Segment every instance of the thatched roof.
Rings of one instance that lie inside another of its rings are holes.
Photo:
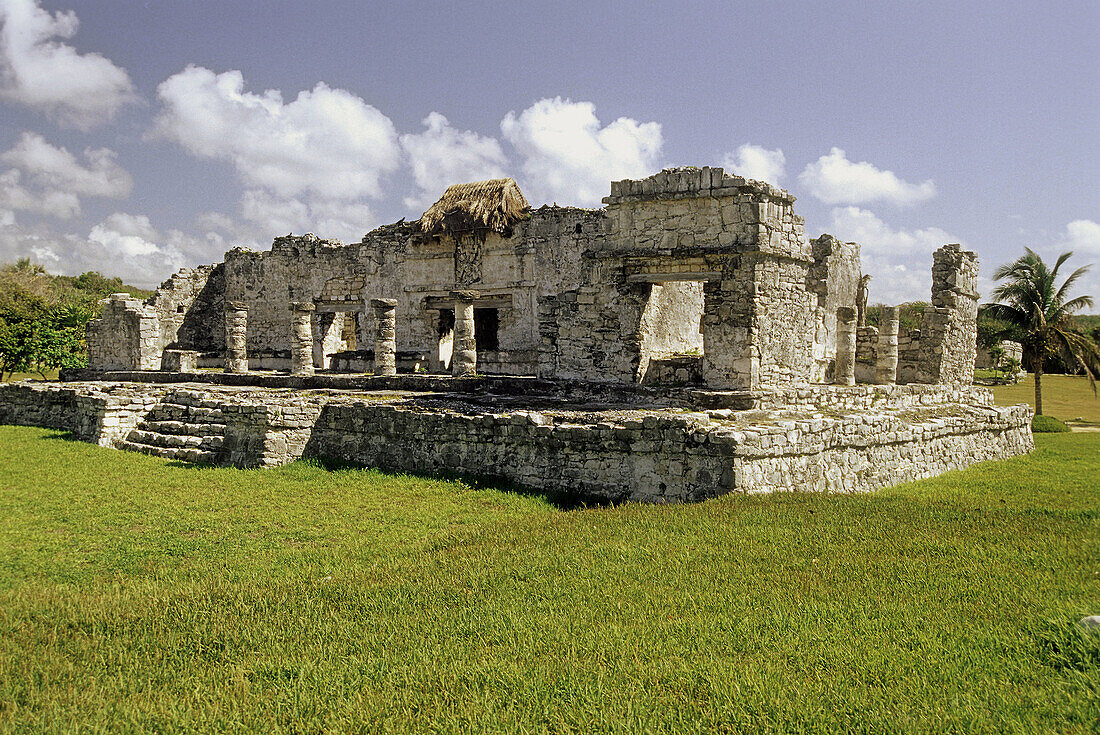
[[[421,231],[431,235],[464,231],[489,229],[502,233],[507,231],[517,222],[529,218],[530,206],[514,180],[509,177],[484,181],[453,185],[448,188],[440,199],[423,214],[420,221]]]

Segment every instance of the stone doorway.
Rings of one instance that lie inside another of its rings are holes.
[[[652,282],[639,325],[641,340],[641,357],[638,367],[638,382],[646,384],[691,383],[701,382],[701,365],[704,347],[701,323],[704,309],[703,282],[698,280]]]

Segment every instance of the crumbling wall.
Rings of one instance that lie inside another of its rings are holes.
[[[97,370],[156,370],[160,368],[161,337],[156,310],[126,293],[117,293],[101,301],[102,309],[100,317],[89,322],[86,329],[89,368]]]
[[[856,351],[855,378],[857,383],[876,383],[876,377],[878,346],[878,329],[874,327],[862,327],[857,329],[856,340]]]
[[[932,280],[932,304],[925,309],[920,327],[899,338],[899,359],[898,382],[969,384],[973,382],[976,354],[978,295],[976,288],[978,262],[975,253],[962,250],[958,244],[948,244],[937,250],[933,257]]]
[[[810,382],[814,369],[812,350],[816,297],[807,290],[808,269],[812,261],[802,219],[792,212],[793,196],[768,185],[725,174],[721,169],[668,169],[646,179],[613,182],[611,195],[606,198],[607,236],[596,241],[586,257],[585,286],[545,299],[540,315],[540,375],[575,378],[596,376],[613,381],[642,380],[645,370],[645,330],[641,320],[653,285],[682,280],[705,282],[702,327],[704,380],[712,387],[743,388],[783,381]]]
[[[276,237],[270,251],[261,253],[239,248],[226,252],[224,301],[239,301],[247,306],[247,349],[250,368],[288,368],[293,335],[290,303],[301,301],[312,301],[322,296],[328,283],[336,278],[353,293],[332,294],[332,286],[326,295],[336,302],[335,296],[346,299],[349,309],[361,310],[363,285],[365,277],[361,245],[345,246],[337,241],[320,239],[312,235]]]
[[[191,350],[206,354],[212,358],[224,352],[224,296],[225,284],[223,263],[182,269],[160,285],[149,303],[156,311],[160,328],[159,349]]]
[[[652,284],[650,294],[641,318],[642,352],[641,363],[639,367],[640,378],[644,383],[651,360],[665,358],[673,355],[694,354],[701,356],[703,344],[701,328],[701,320],[703,309],[703,293],[702,282],[688,281],[673,281],[662,284]]]
[[[817,369],[814,382],[823,382],[831,380],[836,354],[837,308],[841,306],[854,306],[857,298],[858,283],[861,276],[860,246],[854,242],[843,242],[827,233],[811,241],[813,262],[808,273],[808,287],[818,298],[819,316],[818,335],[815,341],[815,350]]]

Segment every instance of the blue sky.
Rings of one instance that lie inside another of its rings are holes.
[[[310,231],[350,242],[378,224],[418,216],[451,182],[514,175],[531,201],[598,206],[612,179],[643,176],[670,165],[719,165],[790,189],[812,237],[824,232],[861,242],[875,302],[927,298],[932,249],[955,240],[979,252],[985,274],[1030,246],[1048,256],[1074,248],[1077,263],[1100,261],[1100,121],[1100,2],[936,2],[634,3],[275,2],[0,0],[0,260],[30,256],[58,273],[95,269],[149,286],[181,266],[217,261],[233,245],[266,248],[274,235]],[[1100,298],[1100,267],[1082,286]]]

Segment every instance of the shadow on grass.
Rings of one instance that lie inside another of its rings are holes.
[[[538,489],[520,484],[503,477],[481,476],[452,472],[404,472],[369,466],[336,458],[315,456],[297,460],[296,462],[331,472],[374,470],[389,474],[396,474],[414,477],[460,483],[474,490],[494,490],[522,496],[540,499],[559,510],[567,511],[598,507],[612,507],[616,502],[594,495],[581,493]]]
[[[541,490],[512,482],[505,478],[473,475],[449,472],[409,472],[372,466],[335,458],[313,456],[296,460],[292,464],[308,466],[332,473],[345,472],[377,471],[387,474],[460,483],[474,490],[493,490],[538,499],[559,510],[568,511],[599,507],[612,507],[621,503],[594,495],[561,491]],[[201,472],[226,468],[227,466],[168,459],[165,464],[170,467]],[[264,469],[257,467],[244,469]]]
[[[46,440],[57,440],[85,444],[90,442],[77,438],[71,431],[54,429],[48,429],[42,429],[47,432],[42,438]]]

